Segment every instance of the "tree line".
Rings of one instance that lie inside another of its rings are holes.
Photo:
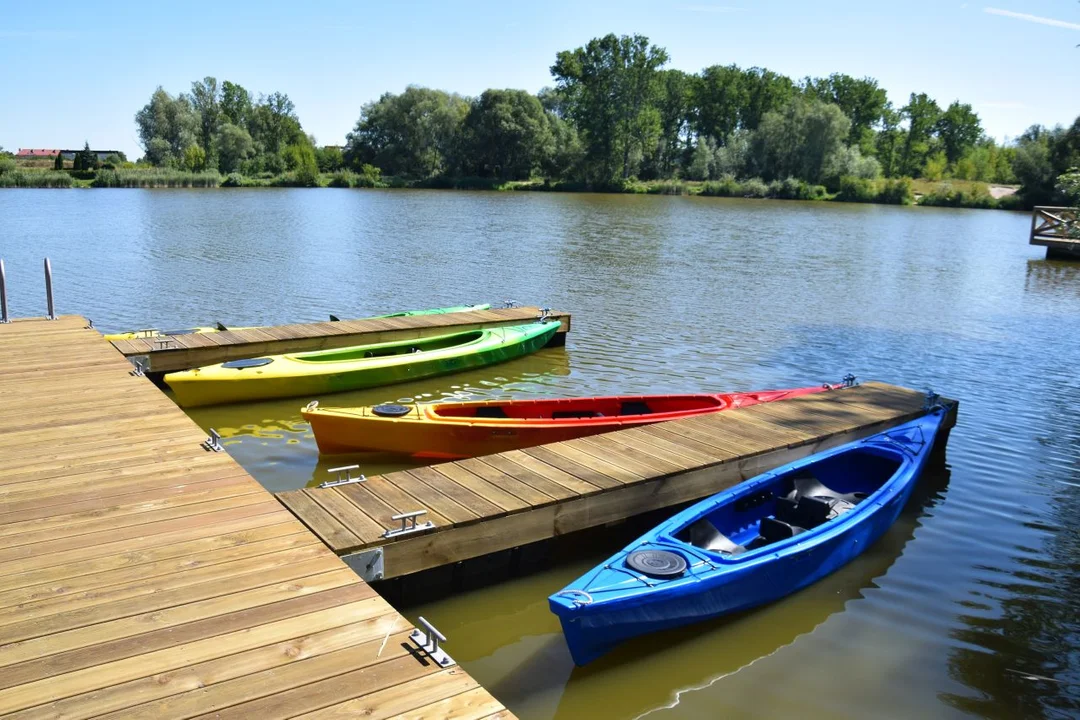
[[[550,69],[554,84],[534,95],[523,90],[491,89],[474,98],[414,85],[366,104],[344,147],[318,147],[302,128],[291,101],[281,92],[254,98],[241,86],[208,78],[192,84],[191,92],[173,96],[159,88],[135,118],[149,163],[197,171],[208,169],[252,175],[292,172],[302,179],[343,169],[419,182],[471,176],[502,181],[537,179],[611,189],[633,180],[785,181],[792,178],[835,192],[848,182],[907,177],[1021,184],[1028,203],[1046,203],[1062,197],[1057,178],[1080,163],[1080,118],[1069,128],[1030,127],[1017,141],[1004,146],[987,136],[972,105],[955,100],[944,107],[925,93],[912,93],[902,105],[892,102],[876,80],[835,73],[827,77],[796,80],[764,68],[714,65],[693,74],[667,68],[669,54],[645,37],[608,35],[559,53]]]

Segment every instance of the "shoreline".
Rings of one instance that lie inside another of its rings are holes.
[[[766,183],[756,177],[740,181],[729,178],[715,181],[659,180],[640,181],[632,179],[618,184],[599,186],[582,183],[542,180],[503,180],[475,177],[435,178],[419,181],[402,178],[363,175],[345,171],[319,174],[315,184],[298,183],[291,174],[266,177],[223,176],[217,173],[199,173],[129,170],[74,174],[64,171],[19,170],[1,177],[0,189],[207,189],[262,188],[419,189],[510,192],[550,192],[665,195],[832,202],[893,205],[914,205],[979,209],[1028,210],[1014,187],[963,180],[862,179],[845,178],[837,192],[828,192],[825,187],[794,179]]]

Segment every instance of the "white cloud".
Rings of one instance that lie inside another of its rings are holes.
[[[1080,23],[1076,23],[1033,15],[995,8],[985,7],[984,12],[991,14],[1057,27],[1073,30],[1080,31]]]

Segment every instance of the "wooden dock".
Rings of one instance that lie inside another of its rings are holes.
[[[1033,209],[1031,230],[1029,244],[1047,248],[1047,259],[1063,259],[1080,260],[1080,212],[1077,208],[1038,206]]]
[[[392,473],[343,486],[278,493],[278,498],[336,552],[368,579],[392,578],[539,541],[705,497],[776,466],[898,425],[924,413],[925,394],[876,382],[854,387],[527,449]],[[386,531],[401,526],[392,516],[422,509],[433,528],[387,538]],[[946,428],[955,424],[955,404]],[[947,441],[948,428],[939,438],[939,447]]]
[[[242,358],[339,348],[362,344],[414,339],[449,333],[533,322],[542,315],[542,309],[537,307],[514,307],[476,311],[388,318],[285,325],[233,330],[215,333],[172,335],[138,339],[113,341],[113,346],[127,358],[139,358],[148,372],[169,372],[204,366]],[[561,326],[552,340],[551,345],[562,345],[570,329],[571,315],[564,312],[549,312],[549,316],[560,321]]]
[[[131,375],[132,365],[81,318],[66,316],[54,321],[21,320],[0,327],[0,716],[21,718],[123,716],[183,718],[202,716],[269,719],[292,717],[511,717],[507,711],[459,667],[439,668],[407,641],[411,626],[225,453],[202,449],[202,431],[144,377]]]

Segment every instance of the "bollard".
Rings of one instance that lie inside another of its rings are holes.
[[[45,280],[48,311],[47,320],[57,320],[54,309],[54,300],[52,286],[52,277],[51,264],[49,258],[45,258],[44,262]]]
[[[4,261],[0,258],[0,324],[6,324],[10,322],[9,317],[6,288],[6,275]]]

